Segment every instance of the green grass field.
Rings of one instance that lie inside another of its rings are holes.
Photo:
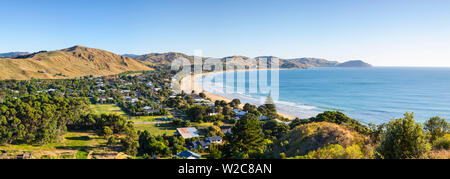
[[[100,105],[90,105],[90,107],[93,113],[100,114],[116,114],[120,115],[125,116],[127,115],[122,111],[118,105],[114,104],[104,104]]]
[[[135,124],[137,130],[146,130],[150,131],[152,135],[161,135],[165,134],[170,136],[173,135],[176,130],[176,129],[171,126],[169,125],[171,124]],[[109,114],[111,113],[121,115],[127,117],[128,117],[120,108],[120,107],[114,104],[107,104],[105,105],[91,105],[91,109],[93,113],[100,114]],[[158,122],[171,120],[174,117],[170,114],[166,116],[142,116],[132,117],[131,120],[136,123],[154,122]]]
[[[133,116],[132,121],[136,123],[142,122],[140,123],[145,122],[153,122],[170,121],[173,117],[170,115],[166,115],[168,116],[140,116],[134,117]]]
[[[93,113],[98,114],[116,114],[128,117],[128,115],[123,112],[118,105],[114,104],[101,104],[97,105],[90,105],[90,109],[91,109]],[[165,118],[169,118],[170,119],[174,117],[170,114],[166,116],[141,116],[131,117],[132,121],[136,123],[137,122],[150,122],[165,121],[164,117]]]

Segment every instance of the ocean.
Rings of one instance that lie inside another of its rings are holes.
[[[314,116],[324,111],[340,111],[352,118],[356,119],[365,124],[372,123],[378,124],[391,121],[392,119],[402,117],[405,112],[414,112],[416,121],[423,122],[434,116],[439,116],[448,119],[450,118],[450,68],[401,67],[376,67],[372,68],[322,68],[279,70],[279,85],[273,85],[279,87],[279,97],[275,101],[278,111],[301,118],[306,118]],[[203,90],[232,99],[239,98],[242,103],[249,103],[260,105],[264,103],[263,99],[267,97],[268,93],[262,91],[259,86],[257,91],[247,90],[230,90],[224,92],[224,87],[235,89],[236,83],[231,80],[218,80],[221,75],[229,75],[233,72],[236,80],[239,75],[246,75],[245,85],[248,89],[253,82],[249,80],[249,71],[232,72],[209,74],[195,80],[199,83],[203,78]],[[259,83],[271,83],[269,71],[269,80],[260,80]]]

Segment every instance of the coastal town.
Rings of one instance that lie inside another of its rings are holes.
[[[131,72],[121,74],[98,77],[89,76],[78,79],[64,80],[55,80],[1,81],[1,102],[11,99],[18,99],[31,95],[37,95],[73,98],[86,98],[89,102],[89,111],[98,114],[116,114],[132,122],[138,133],[144,131],[150,131],[151,135],[160,135],[161,140],[182,140],[182,145],[171,151],[167,145],[169,152],[165,151],[157,152],[151,151],[142,153],[142,157],[147,156],[154,158],[205,158],[211,148],[215,149],[220,145],[224,145],[224,137],[231,134],[234,124],[249,113],[257,114],[258,121],[267,121],[272,119],[287,128],[291,121],[278,115],[263,107],[258,111],[256,106],[246,104],[243,109],[238,99],[233,100],[229,103],[222,101],[212,101],[202,92],[198,93],[194,91],[189,94],[184,92],[177,94],[171,90],[171,72],[163,68],[156,68],[155,71]],[[89,158],[115,158],[128,156],[122,151],[110,146],[99,147],[92,150],[82,151],[85,147],[80,146],[80,151],[71,150],[55,152],[51,150],[47,151],[39,149],[36,155],[33,151],[18,150],[12,145],[5,147],[0,146],[0,158],[14,158],[71,157],[76,158],[77,153],[89,154]],[[112,138],[120,138],[120,134],[114,134],[103,140],[108,141]],[[96,131],[83,131],[95,135]],[[62,136],[60,140],[67,141],[67,137]],[[47,153],[65,154],[52,156]],[[68,134],[75,135],[70,129]]]
[[[291,119],[279,114],[269,94],[264,105],[241,104],[239,99],[228,100],[212,99],[203,91],[197,91],[175,93],[171,86],[173,75],[178,73],[167,66],[150,66],[155,70],[129,72],[98,77],[89,76],[73,79],[53,79],[49,80],[35,79],[21,81],[13,80],[0,80],[0,159],[235,159],[294,158],[298,159],[321,158],[378,158],[374,153],[374,147],[382,144],[387,129],[385,124],[366,126],[338,111],[326,111],[314,117],[305,119]],[[438,117],[434,117],[425,123],[426,127],[423,132],[430,136],[427,140],[434,141],[433,149],[425,156],[429,158],[442,158],[445,147],[447,132],[437,133],[433,131],[442,119]],[[413,115],[406,113],[405,120],[413,120]],[[331,154],[335,149],[342,152]]]

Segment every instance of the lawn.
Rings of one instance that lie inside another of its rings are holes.
[[[126,114],[122,111],[118,105],[114,104],[101,104],[96,105],[90,105],[90,107],[93,113],[100,114],[116,114],[124,116],[126,116]]]
[[[168,114],[170,115],[164,116],[137,116],[132,118],[132,121],[136,123],[149,122],[156,122],[167,121],[171,121],[173,119],[172,115]]]
[[[16,155],[26,153],[31,153],[34,158],[84,158],[86,151],[92,150],[97,151],[97,150],[101,151],[105,149],[106,140],[98,136],[94,133],[86,132],[68,132],[62,139],[59,143],[53,143],[42,145],[30,145],[26,144],[14,145],[10,145],[0,146],[0,151],[3,151],[12,155]]]
[[[169,136],[175,135],[174,134],[177,128],[172,127],[171,124],[144,124],[142,125],[135,125],[137,130],[147,130],[153,135],[158,136],[156,135],[161,135],[165,134]]]
[[[119,106],[115,104],[99,104],[97,105],[90,105],[90,107],[93,113],[98,114],[116,114],[124,116],[124,117],[128,117],[128,115],[123,112]],[[136,123],[139,122],[150,122],[165,121],[164,117],[165,118],[167,118],[170,120],[174,117],[170,114],[166,116],[141,116],[131,117],[131,120]]]
[[[148,130],[154,135],[160,135],[164,134],[169,135],[173,135],[176,130],[176,129],[171,126],[169,125],[171,124],[135,124],[136,129],[139,130]],[[94,113],[99,114],[108,114],[112,113],[128,117],[120,108],[120,107],[115,104],[107,104],[103,105],[91,105],[91,107],[90,107]],[[142,116],[132,117],[131,120],[136,123],[151,122],[158,122],[165,121],[173,119],[173,116],[170,114],[166,116]],[[167,118],[166,120],[163,118]]]

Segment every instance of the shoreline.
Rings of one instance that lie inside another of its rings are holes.
[[[211,99],[212,103],[218,100],[222,100],[227,102],[228,103],[232,101],[232,99],[219,95],[210,92],[203,89],[202,85],[198,84],[196,79],[201,78],[206,75],[222,73],[227,73],[227,71],[223,71],[221,72],[208,72],[199,74],[191,75],[190,81],[187,80],[190,78],[185,78],[188,76],[183,77],[180,82],[180,89],[186,92],[190,92],[184,84],[189,83],[190,83],[192,87],[191,89],[195,91],[197,93],[203,92],[206,96],[206,97]],[[294,120],[298,117],[291,115],[279,112],[278,113],[279,115],[290,120]],[[251,71],[247,69],[242,69],[240,70],[234,70],[237,71]],[[246,104],[242,104],[238,107],[242,108]],[[260,70],[254,69],[253,68],[253,72],[255,70],[259,71]],[[255,105],[257,104],[253,104],[251,105]]]

